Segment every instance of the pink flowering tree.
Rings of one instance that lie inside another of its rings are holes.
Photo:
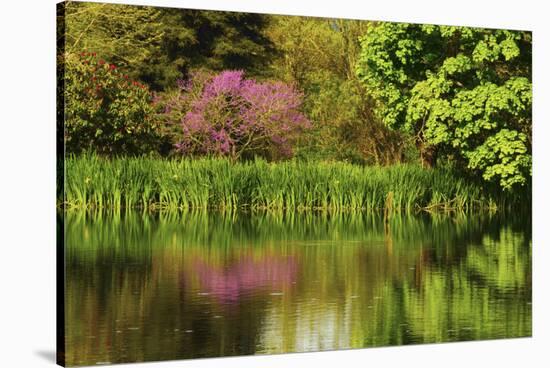
[[[224,71],[214,76],[207,76],[203,73],[196,73],[188,80],[179,82],[181,93],[164,105],[164,113],[179,124],[181,129],[176,148],[181,153],[193,155],[205,155],[226,156],[235,160],[244,157],[261,156],[273,159],[291,157],[293,143],[302,131],[310,127],[310,123],[300,110],[302,103],[302,96],[293,86],[280,82],[260,82],[250,79],[245,79],[243,71]]]

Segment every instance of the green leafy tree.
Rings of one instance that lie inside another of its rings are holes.
[[[531,175],[531,107],[532,101],[531,78],[531,34],[527,32],[459,27],[389,23],[380,23],[371,29],[361,40],[362,50],[356,73],[377,102],[377,113],[387,126],[406,132],[415,138],[423,163],[430,166],[435,164],[437,157],[443,154],[448,155],[468,169],[482,174],[485,180],[498,182],[504,189],[528,183]]]

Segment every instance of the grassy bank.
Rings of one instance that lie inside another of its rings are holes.
[[[424,169],[415,165],[402,165],[387,167],[364,167],[345,163],[305,162],[294,162],[268,163],[260,160],[235,164],[223,159],[172,160],[149,158],[125,158],[105,159],[94,156],[68,157],[66,161],[65,208],[111,208],[188,209],[193,208],[307,210],[317,209],[336,210],[365,210],[384,209],[389,203],[394,211],[413,211],[419,209],[438,210],[509,207],[527,199],[497,191],[491,191],[464,179],[449,169]]]

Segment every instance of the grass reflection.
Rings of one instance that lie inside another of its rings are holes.
[[[378,214],[314,213],[296,214],[267,212],[259,214],[220,212],[110,213],[68,212],[66,216],[67,306],[67,362],[72,365],[111,361],[119,362],[318,350],[418,343],[527,336],[531,335],[531,251],[530,224],[497,216],[393,216],[386,225]]]

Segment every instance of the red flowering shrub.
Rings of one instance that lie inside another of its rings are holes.
[[[65,125],[64,129],[65,143],[67,152],[74,153],[91,150],[99,153],[108,154],[118,153],[133,154],[146,153],[156,149],[157,139],[157,134],[150,94],[147,86],[135,81],[131,81],[115,66],[97,58],[95,53],[82,53],[77,55],[71,54],[66,56],[65,65]]]

